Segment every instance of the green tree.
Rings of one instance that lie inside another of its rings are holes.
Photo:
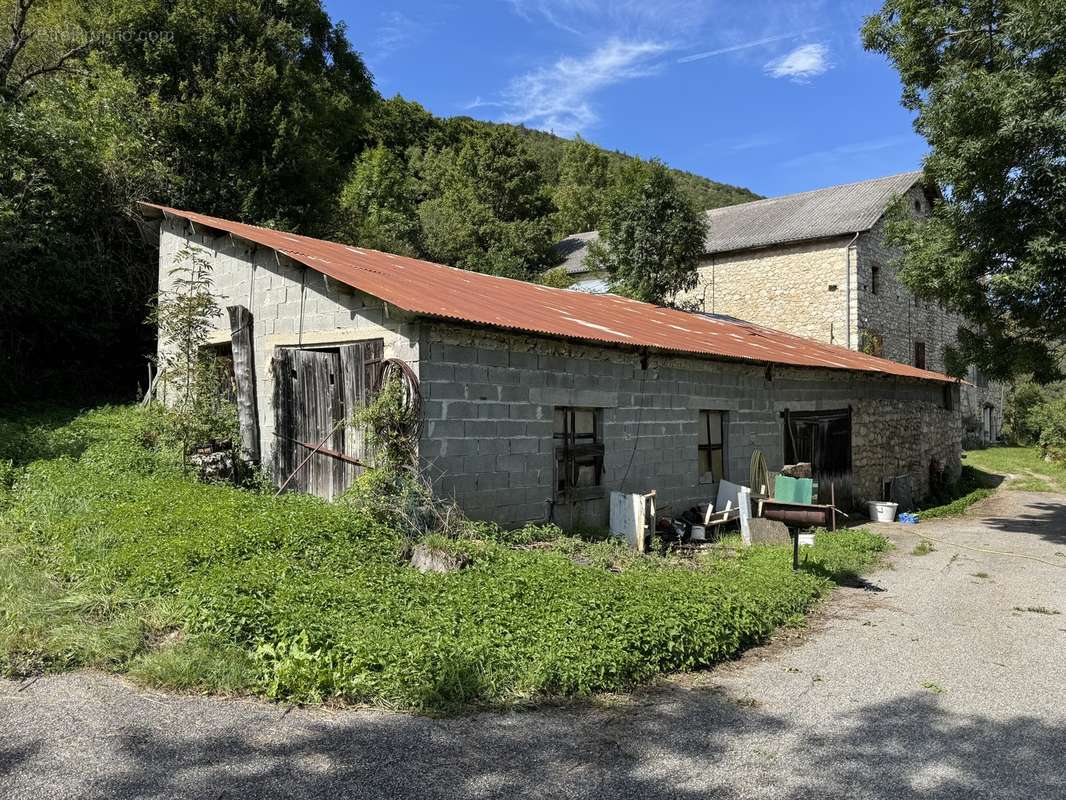
[[[435,117],[420,104],[406,99],[398,94],[373,105],[370,111],[367,126],[367,134],[370,141],[383,145],[394,154],[403,155],[412,148],[442,147],[452,143],[446,138],[444,121]]]
[[[426,252],[429,257],[457,267],[521,279],[529,279],[551,264],[553,239],[549,217],[553,209],[537,166],[525,150],[519,137],[510,128],[499,127],[476,132],[459,145],[428,154],[422,165],[423,188],[428,199],[420,203],[419,210]]]
[[[574,233],[593,230],[599,227],[604,197],[611,183],[610,162],[605,151],[578,136],[566,145],[559,170],[559,178],[552,197],[557,208],[556,223],[556,234],[561,238]]]
[[[230,217],[317,233],[333,222],[337,192],[362,143],[364,110],[378,100],[368,74],[339,27],[332,24],[317,0],[270,4],[193,0],[183,2],[116,0],[20,0],[4,21],[10,35],[0,42],[0,280],[0,395],[48,387],[47,375],[132,393],[154,336],[139,311],[155,289],[157,268],[149,231],[140,229],[130,213],[135,200],[147,198]]]
[[[225,217],[310,233],[322,233],[330,223],[335,197],[365,139],[365,115],[378,98],[364,63],[348,42],[343,25],[332,23],[319,0],[293,0],[283,3],[233,2],[229,0],[146,0],[126,0],[111,5],[99,24],[122,34],[101,39],[101,54],[133,79],[155,110],[155,131],[166,146],[176,186],[169,199],[174,204]]]
[[[357,161],[348,180],[340,193],[338,234],[340,238],[360,246],[405,255],[419,255],[419,229],[414,189],[406,171],[404,160],[380,144],[364,151]]]
[[[678,292],[690,289],[696,285],[698,263],[703,254],[706,231],[705,217],[688,203],[670,172],[661,162],[633,160],[624,165],[617,181],[606,195],[599,240],[590,246],[587,262],[592,269],[603,269],[608,273],[613,291],[642,301],[661,304],[671,302]]]
[[[560,266],[551,269],[538,276],[535,282],[542,285],[554,288],[570,288],[575,282],[574,276],[568,273],[565,267]]]
[[[889,231],[894,241],[904,246],[900,278],[919,297],[936,300],[967,316],[975,324],[959,335],[961,360],[975,363],[987,374],[1000,377],[1032,372],[1040,381],[1052,378],[1057,370],[1048,350],[1066,334],[1066,66],[1066,5],[1060,2],[1037,3],[1026,0],[886,0],[878,14],[867,19],[863,32],[865,48],[887,55],[901,75],[903,105],[916,113],[915,126],[932,147],[924,165],[929,179],[944,192],[927,222],[896,215]]]
[[[154,288],[152,252],[128,218],[133,200],[159,193],[168,184],[161,151],[150,131],[150,115],[134,83],[82,45],[90,39],[78,26],[77,18],[56,16],[63,6],[23,3],[16,6],[13,43],[0,51],[3,68],[0,97],[0,281],[0,397],[66,391],[75,380],[83,392],[117,384],[116,376],[139,375],[144,365],[140,354],[149,347],[139,309]],[[134,379],[122,386],[132,392]]]

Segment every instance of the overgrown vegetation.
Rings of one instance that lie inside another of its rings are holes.
[[[4,420],[1,453],[16,473],[0,523],[0,670],[9,676],[89,665],[122,672],[149,684],[191,691],[250,692],[301,702],[332,700],[434,710],[624,689],[663,672],[707,666],[765,638],[777,626],[796,619],[834,583],[866,569],[888,543],[860,530],[818,537],[802,571],[793,574],[785,547],[722,548],[695,559],[638,556],[612,541],[590,542],[541,528],[507,533],[486,525],[459,538],[439,536],[425,541],[465,554],[470,566],[451,574],[418,574],[401,557],[411,537],[355,503],[328,504],[310,496],[259,494],[225,485],[197,483],[183,475],[179,450],[154,437],[154,412],[124,406],[81,414]]]
[[[919,507],[920,518],[929,519],[961,515],[972,505],[992,495],[997,481],[996,476],[984,472],[967,463],[961,469],[959,478],[953,483],[942,486],[932,493]]]
[[[1010,387],[1004,411],[1003,437],[1010,443],[1023,446],[1036,445],[1045,459],[1066,464],[1066,383],[1059,382],[1041,385],[1029,376],[1023,376]]]

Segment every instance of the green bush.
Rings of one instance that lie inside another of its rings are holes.
[[[1040,436],[1040,423],[1034,416],[1034,411],[1048,399],[1048,391],[1030,378],[1022,378],[1014,383],[1008,390],[1003,415],[1003,426],[1001,434],[1004,439],[1013,444],[1025,446],[1036,444]]]
[[[471,555],[471,565],[453,574],[420,574],[402,559],[409,537],[358,507],[295,494],[277,496],[194,482],[182,475],[180,453],[147,437],[143,411],[105,408],[69,422],[84,436],[82,453],[35,460],[26,466],[0,519],[0,544],[11,552],[0,588],[7,592],[0,631],[0,671],[11,673],[91,664],[131,673],[151,685],[224,692],[247,690],[295,701],[343,700],[419,709],[439,709],[626,688],[663,672],[703,667],[732,656],[803,612],[839,578],[865,569],[887,544],[880,538],[858,530],[819,535],[803,570],[794,574],[786,547],[758,547],[696,561],[634,555],[616,542],[588,543],[542,526],[509,533],[492,526],[472,526],[465,535],[431,540]],[[57,620],[71,632],[65,641],[48,633]]]
[[[1032,416],[1040,430],[1039,447],[1044,458],[1061,463],[1066,461],[1066,397],[1060,397],[1041,404],[1034,409]]]

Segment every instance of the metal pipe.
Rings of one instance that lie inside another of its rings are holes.
[[[857,231],[852,239],[846,247],[846,347],[851,350],[852,340],[852,334],[850,313],[851,311],[851,250],[861,233]]]

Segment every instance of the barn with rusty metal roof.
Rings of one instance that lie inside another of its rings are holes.
[[[442,494],[452,495],[471,516],[513,525],[534,521],[598,525],[606,521],[610,491],[656,491],[659,501],[679,510],[713,499],[721,480],[748,485],[752,453],[761,450],[771,469],[809,460],[821,485],[843,502],[880,499],[884,481],[908,473],[916,493],[928,486],[931,465],[948,473],[959,469],[961,431],[957,382],[947,376],[718,315],[689,313],[621,298],[551,288],[206,216],[142,202],[142,214],[159,225],[160,287],[163,298],[175,288],[175,277],[190,258],[210,265],[213,292],[230,319],[220,318],[207,344],[231,363],[242,413],[242,447],[286,486],[331,498],[343,492],[363,467],[363,438],[349,420],[373,393],[383,363],[402,364],[422,397],[418,461]]]

